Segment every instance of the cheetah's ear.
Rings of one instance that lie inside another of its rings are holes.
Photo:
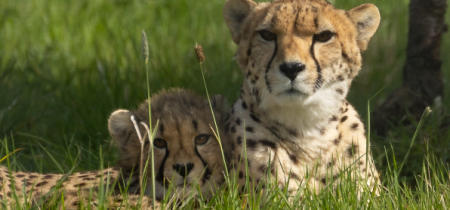
[[[379,25],[380,21],[380,14],[378,9],[375,5],[371,4],[364,4],[347,11],[347,15],[356,26],[358,31],[357,44],[361,51],[364,51],[367,47],[369,41],[376,31]]]
[[[222,114],[222,116],[226,114],[228,110],[227,101],[227,100],[224,96],[220,95],[215,95],[210,98],[211,104],[214,110]]]
[[[128,133],[134,130],[132,120],[131,122],[130,116],[131,118],[131,113],[127,110],[120,109],[115,111],[114,111],[111,115],[108,121],[108,127],[110,134],[113,139],[118,145],[120,147],[121,147],[123,142],[127,142],[126,141],[128,137]]]
[[[223,16],[225,21],[227,25],[230,30],[233,40],[236,44],[239,44],[240,40],[240,32],[241,26],[245,19],[251,11],[251,10],[258,4],[250,0],[227,0],[223,8]]]

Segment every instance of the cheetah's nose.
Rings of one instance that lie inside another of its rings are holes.
[[[301,63],[284,63],[279,66],[281,72],[286,76],[292,81],[295,80],[296,76],[302,71],[305,69],[305,65]]]
[[[185,164],[174,164],[173,167],[175,171],[176,171],[184,178],[189,174],[192,169],[193,169],[194,165],[193,163],[187,163]]]

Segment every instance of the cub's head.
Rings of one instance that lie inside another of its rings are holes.
[[[364,4],[348,11],[337,9],[325,0],[279,0],[258,4],[250,0],[227,0],[223,10],[223,16],[230,30],[234,42],[239,45],[236,55],[238,64],[246,76],[245,84],[256,102],[262,102],[259,106],[265,108],[278,105],[301,104],[316,104],[325,98],[333,98],[341,101],[345,98],[352,80],[357,74],[361,67],[361,51],[365,50],[370,39],[376,31],[380,21],[380,16],[377,7],[371,4]]]
[[[213,189],[224,181],[223,172],[225,170],[223,162],[219,143],[210,127],[215,127],[208,100],[189,91],[180,89],[173,89],[168,91],[164,91],[151,97],[151,122],[156,134],[153,142],[154,150],[154,164],[156,179],[156,197],[160,199],[170,190],[171,194],[175,194],[180,197],[186,196],[198,184],[201,188],[203,196],[208,196]],[[130,111],[126,110],[118,110],[111,114],[108,125],[110,133],[120,150],[118,165],[122,170],[123,176],[120,185],[129,184],[128,191],[134,193],[139,193],[139,175],[141,144],[131,118],[133,115],[138,125],[141,134],[144,139],[144,162],[151,156],[147,131],[143,123],[149,124],[148,101],[144,101],[137,110]],[[222,134],[222,124],[221,119],[226,112],[226,99],[220,96],[213,96],[211,100],[215,118]],[[227,159],[231,150],[230,144],[222,137],[223,150]],[[145,192],[151,194],[151,173],[150,165],[146,175],[148,181]]]

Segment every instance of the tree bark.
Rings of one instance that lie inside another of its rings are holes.
[[[403,71],[403,84],[391,93],[387,97],[384,103],[377,107],[372,115],[374,120],[374,128],[379,135],[386,135],[389,127],[387,122],[391,122],[397,125],[410,123],[409,119],[419,120],[425,108],[433,104],[434,99],[444,94],[440,55],[441,37],[447,30],[447,26],[445,23],[445,14],[447,7],[447,0],[411,0],[410,5],[409,26],[408,41],[406,50],[407,54],[406,62]]]

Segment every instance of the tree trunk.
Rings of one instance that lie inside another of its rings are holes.
[[[433,103],[434,99],[443,95],[443,84],[440,55],[441,36],[447,31],[447,26],[445,23],[445,14],[447,7],[447,0],[411,0],[410,5],[408,42],[406,51],[407,57],[403,72],[403,84],[398,88],[388,95],[384,103],[375,109],[372,114],[374,121],[374,128],[379,135],[386,135],[388,130],[388,122],[392,122],[395,124],[408,124],[410,119],[419,120],[425,108]]]

